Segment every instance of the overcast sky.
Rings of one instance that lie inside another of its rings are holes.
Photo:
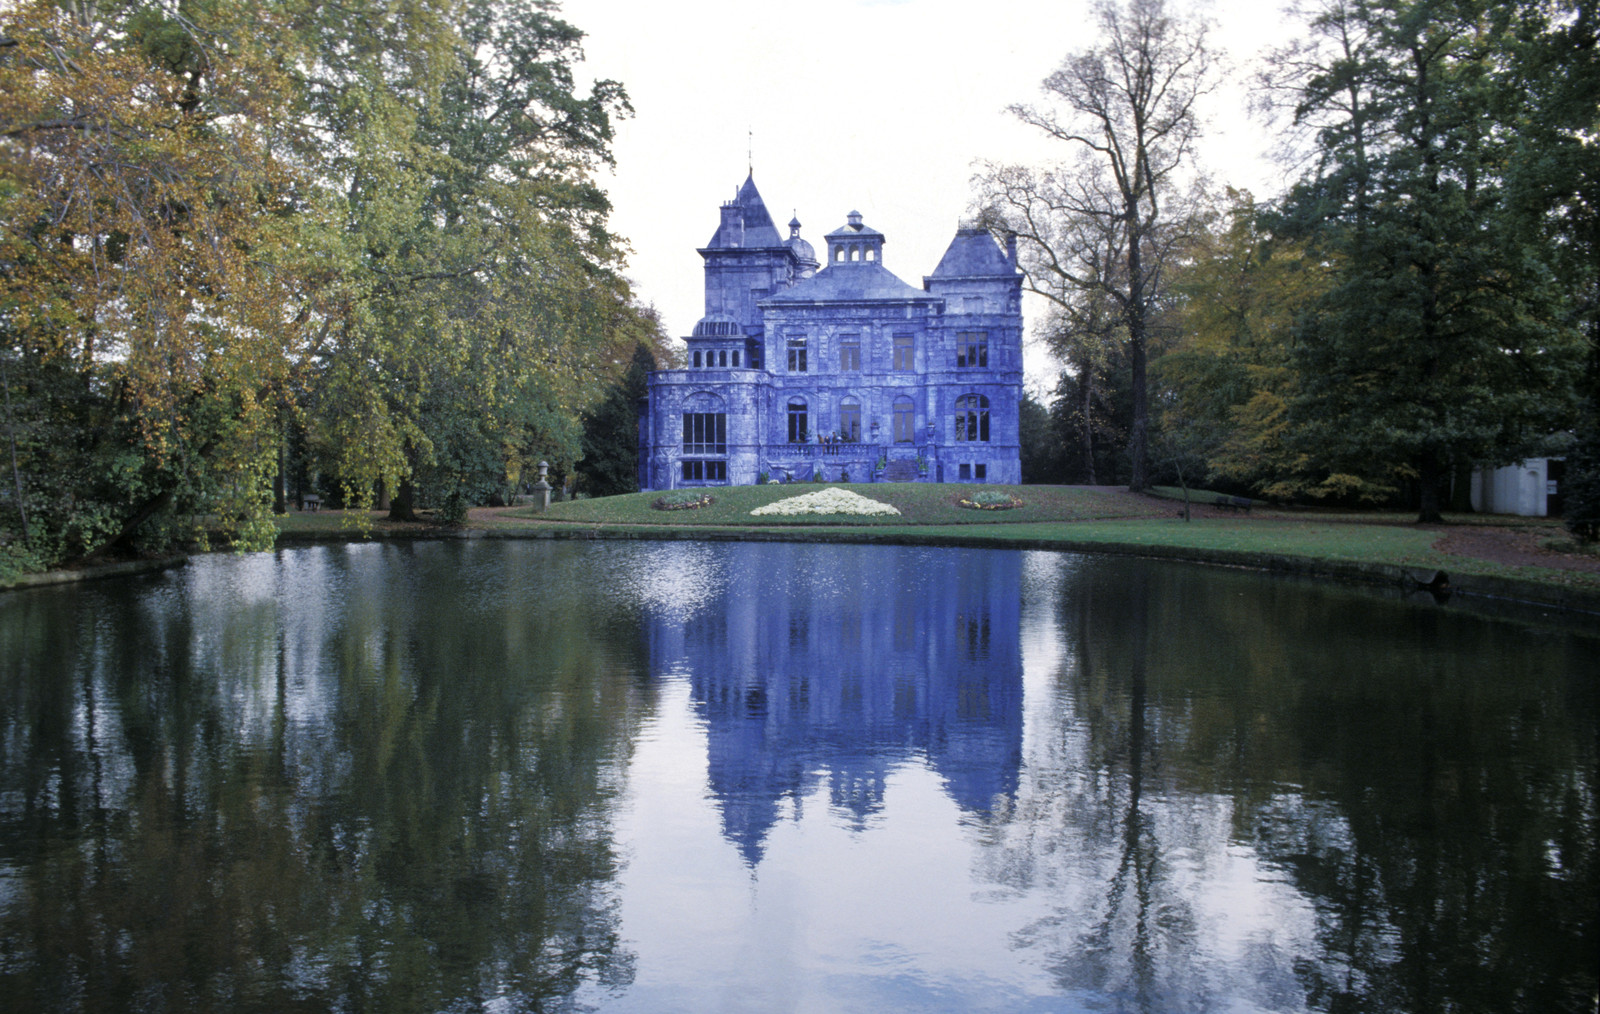
[[[617,126],[615,173],[602,181],[614,202],[613,226],[632,246],[627,271],[640,299],[659,308],[670,335],[685,336],[703,313],[702,248],[717,228],[719,204],[731,199],[753,164],[755,181],[783,236],[793,215],[814,247],[853,210],[886,235],[885,266],[915,287],[932,271],[971,204],[974,161],[1045,162],[1061,150],[1005,112],[1009,103],[1038,101],[1040,82],[1069,54],[1093,43],[1087,0],[815,0],[791,4],[751,0],[562,0],[563,16],[586,33],[584,75],[619,79],[627,89],[636,114]],[[1277,0],[1242,0],[1204,9],[1232,68],[1208,103],[1204,163],[1215,178],[1269,197],[1282,188],[1282,171],[1265,159],[1269,132],[1246,115],[1243,85],[1260,51],[1283,44],[1292,30]],[[1049,372],[1031,351],[1030,376]]]

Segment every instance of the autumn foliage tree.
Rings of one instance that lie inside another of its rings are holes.
[[[294,179],[260,126],[272,122],[278,75],[260,44],[259,22],[225,3],[182,15],[157,6],[125,8],[25,2],[0,14],[0,355],[5,357],[15,513],[29,515],[25,551],[43,563],[130,542],[153,522],[209,513],[246,545],[271,538],[257,490],[271,463],[271,410],[295,352],[294,330],[281,314],[282,283],[261,251],[274,243],[270,221]]]
[[[454,510],[489,488],[513,483],[539,457],[571,464],[581,453],[581,416],[626,369],[644,312],[632,302],[597,174],[609,165],[612,119],[629,111],[620,85],[603,79],[580,91],[573,78],[582,34],[538,0],[428,0],[400,5],[364,0],[333,6],[211,0],[111,4],[28,1],[0,10],[0,428],[11,480],[0,495],[0,554],[24,569],[88,554],[154,547],[219,531],[242,547],[271,543],[274,477],[281,505],[287,470],[358,506],[389,490],[406,516],[417,497]]]

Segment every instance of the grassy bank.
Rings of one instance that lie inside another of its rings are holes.
[[[777,486],[711,488],[712,504],[691,510],[656,510],[657,492],[554,503],[546,513],[529,508],[477,512],[464,528],[442,528],[428,523],[395,524],[378,512],[355,516],[343,512],[295,513],[279,519],[282,541],[423,537],[746,539],[818,540],[1040,548],[1123,553],[1297,572],[1378,583],[1405,581],[1408,572],[1443,571],[1458,591],[1532,601],[1600,613],[1600,571],[1497,562],[1440,548],[1445,534],[1456,529],[1420,528],[1402,513],[1279,510],[1259,503],[1249,513],[1202,512],[1186,523],[1173,502],[1114,490],[1073,487],[1019,486],[981,487],[1016,494],[1024,504],[1014,510],[986,511],[963,508],[958,502],[979,487],[949,484],[853,484],[845,488],[898,508],[900,516],[751,516],[754,508],[829,486],[796,484]],[[1457,519],[1473,528],[1534,533],[1553,544],[1563,533],[1557,520],[1463,516]]]
[[[642,493],[552,504],[547,513],[529,509],[510,512],[510,517],[589,524],[663,525],[677,527],[730,525],[763,527],[826,526],[988,525],[1036,522],[1078,522],[1118,518],[1166,516],[1165,506],[1093,489],[1052,486],[984,486],[910,483],[840,484],[797,484],[707,488],[713,503],[691,510],[656,510],[652,505],[662,494]],[[899,516],[751,516],[750,511],[782,499],[828,488],[847,489],[900,510]],[[1012,493],[1022,500],[1021,508],[999,511],[977,510],[960,507],[960,500],[980,489]]]

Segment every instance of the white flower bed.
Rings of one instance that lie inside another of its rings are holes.
[[[900,511],[892,506],[840,488],[830,487],[821,490],[777,501],[749,512],[754,516],[815,514],[822,515],[900,515]]]

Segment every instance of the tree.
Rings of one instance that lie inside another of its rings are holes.
[[[624,318],[614,330],[619,351],[623,350],[622,342],[631,336],[634,342],[625,373],[613,382],[607,395],[583,416],[582,457],[575,466],[585,492],[601,496],[638,491],[640,402],[647,396],[648,374],[673,360],[668,340],[655,308],[632,305],[618,309],[619,318]]]
[[[1311,19],[1312,39],[1279,56],[1274,86],[1294,98],[1294,122],[1315,126],[1316,165],[1291,191],[1275,228],[1308,241],[1312,253],[1332,264],[1332,284],[1299,320],[1292,358],[1300,385],[1289,414],[1298,445],[1344,471],[1379,465],[1391,480],[1417,484],[1420,521],[1439,521],[1443,481],[1458,465],[1515,459],[1542,449],[1540,439],[1571,424],[1579,338],[1562,308],[1563,291],[1547,251],[1528,236],[1506,186],[1518,101],[1502,86],[1514,35],[1507,5],[1433,0],[1328,1]]]
[[[297,175],[272,149],[269,125],[282,118],[281,77],[269,43],[276,20],[226,4],[114,5],[25,2],[0,11],[0,355],[6,359],[7,417],[13,491],[36,565],[188,537],[207,514],[243,545],[266,545],[272,536],[260,480],[271,469],[271,411],[297,348],[299,330],[280,313],[286,282],[272,267],[279,240],[271,225]]]
[[[1209,86],[1212,60],[1203,23],[1172,15],[1164,0],[1130,0],[1122,7],[1105,0],[1094,8],[1100,44],[1068,57],[1042,84],[1051,107],[1013,106],[1013,115],[1068,145],[1073,160],[1047,172],[1012,166],[987,166],[980,178],[981,199],[992,227],[1018,235],[1026,287],[1064,308],[1072,308],[1077,295],[1093,293],[1114,307],[1125,338],[1133,401],[1128,451],[1131,462],[1130,488],[1141,491],[1149,485],[1147,359],[1158,307],[1164,293],[1164,269],[1174,242],[1182,236],[1190,207],[1181,173],[1189,167],[1200,128],[1194,105]]]
[[[1577,3],[1516,5],[1507,11],[1510,58],[1504,62],[1498,103],[1515,126],[1511,136],[1506,181],[1509,201],[1529,237],[1551,257],[1571,318],[1587,345],[1587,367],[1581,386],[1584,398],[1568,459],[1563,494],[1568,527],[1581,538],[1600,539],[1600,149],[1593,143],[1600,109],[1600,8],[1592,0]]]
[[[1019,437],[1022,479],[1026,484],[1060,484],[1066,481],[1060,441],[1055,434],[1050,409],[1025,392],[1019,407]]]
[[[324,166],[315,200],[322,210],[321,244],[337,251],[336,272],[307,307],[325,336],[308,361],[313,442],[350,503],[367,503],[380,485],[397,490],[391,516],[410,519],[420,482],[433,503],[453,506],[506,483],[539,458],[571,464],[580,451],[579,415],[615,373],[607,368],[613,308],[627,303],[618,246],[605,225],[609,207],[592,174],[610,161],[611,120],[629,111],[620,85],[600,79],[582,96],[573,79],[582,34],[540,2],[471,2],[402,8],[373,2],[329,20],[314,10],[300,29],[308,50],[336,54],[305,71],[306,116],[327,134],[342,139]],[[356,25],[355,39],[334,46],[328,36]]]
[[[1290,358],[1296,313],[1318,296],[1325,284],[1326,266],[1304,254],[1304,244],[1274,236],[1262,223],[1262,211],[1250,193],[1227,189],[1223,205],[1206,216],[1206,228],[1197,230],[1171,275],[1179,339],[1152,364],[1162,404],[1161,419],[1163,430],[1185,429],[1190,446],[1204,454],[1208,478],[1234,484],[1269,497],[1382,495],[1379,485],[1358,475],[1329,472],[1322,461],[1293,446],[1289,426],[1289,405],[1300,385]]]

